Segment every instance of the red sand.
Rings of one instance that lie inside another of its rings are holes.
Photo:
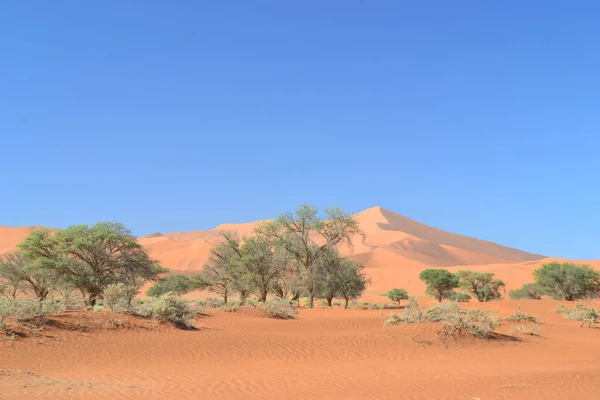
[[[597,399],[600,388],[600,329],[579,328],[579,323],[548,313],[560,303],[553,301],[503,301],[485,304],[471,303],[468,307],[497,308],[501,316],[509,315],[519,303],[522,310],[533,314],[544,320],[539,337],[517,336],[521,341],[504,340],[453,342],[445,346],[436,339],[433,324],[409,326],[384,327],[380,311],[331,309],[301,310],[299,320],[272,320],[259,315],[253,310],[241,310],[235,313],[218,312],[198,320],[199,331],[184,331],[150,322],[119,330],[99,329],[88,333],[52,328],[43,332],[53,338],[31,338],[0,342],[0,399],[192,399],[199,398],[222,399],[274,398],[297,399],[311,398],[328,399],[504,399]],[[83,317],[75,313],[60,317],[64,321],[75,322]],[[503,323],[498,330],[501,334],[510,332],[515,323]],[[102,313],[87,313],[103,318],[108,318]]]

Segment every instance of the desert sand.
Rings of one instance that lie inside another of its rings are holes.
[[[165,324],[122,316],[129,326],[121,329],[102,327],[109,317],[101,313],[69,312],[54,317],[56,326],[46,326],[41,337],[0,341],[0,399],[176,399],[268,399],[272,398],[367,399],[599,399],[600,388],[600,329],[579,328],[579,323],[550,312],[561,303],[549,300],[519,302],[504,300],[490,303],[466,303],[466,307],[495,309],[500,317],[508,315],[518,307],[544,320],[539,336],[508,335],[516,324],[503,322],[496,332],[507,335],[493,340],[474,340],[448,343],[437,340],[435,324],[383,327],[387,311],[361,309],[301,309],[298,320],[270,320],[251,308],[232,313],[215,311],[197,320],[198,331],[184,331]],[[532,281],[531,272],[547,261],[558,260],[439,230],[375,206],[356,215],[366,236],[354,239],[355,247],[342,249],[343,253],[364,264],[372,282],[363,299],[369,301],[387,301],[380,294],[394,287],[402,287],[414,295],[424,295],[424,286],[417,276],[425,267],[443,267],[453,271],[464,269],[494,272],[512,289]],[[138,239],[162,264],[173,271],[191,273],[201,270],[222,232],[229,231],[248,236],[260,222],[241,224],[226,224],[207,231],[155,234]],[[0,228],[0,252],[11,251],[33,228]],[[579,261],[600,268],[600,261]]]
[[[184,331],[168,326],[123,316],[133,326],[121,329],[83,328],[102,323],[103,313],[69,313],[55,318],[71,329],[47,328],[42,338],[0,343],[0,399],[198,399],[306,399],[499,399],[597,399],[600,388],[600,329],[579,328],[579,323],[549,312],[561,302],[543,301],[505,301],[483,304],[469,303],[469,307],[496,308],[500,316],[509,315],[520,303],[521,309],[544,320],[539,337],[522,336],[441,344],[436,337],[434,324],[388,327],[382,326],[386,311],[355,309],[302,309],[298,320],[275,320],[266,318],[250,308],[233,313],[216,312],[198,320],[199,331]],[[496,331],[508,334],[516,324],[505,322]]]

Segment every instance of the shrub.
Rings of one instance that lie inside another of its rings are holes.
[[[511,334],[521,334],[533,336],[540,336],[539,327],[535,326],[526,327],[525,325],[519,325],[511,330]]]
[[[446,292],[445,296],[444,294],[444,299],[455,302],[469,302],[471,298],[471,296],[465,293],[461,293],[453,291],[449,291],[451,292]]]
[[[571,263],[561,263],[553,262],[542,266],[541,268],[534,271],[534,277],[538,286],[544,294],[550,295],[553,299],[571,301],[598,297],[600,293],[600,274],[587,265],[579,265]]]
[[[480,302],[487,302],[492,300],[501,299],[501,292],[504,291],[505,283],[498,279],[494,279],[495,274],[490,272],[475,272],[462,270],[457,273],[460,288],[470,293]]]
[[[147,292],[147,295],[153,297],[161,296],[166,294],[171,293],[178,295],[184,294],[189,292],[195,289],[194,285],[192,281],[188,276],[175,274],[171,274],[159,279],[157,283],[152,286]]]
[[[292,304],[286,299],[273,299],[268,301],[262,305],[262,310],[264,314],[271,318],[282,319],[293,319],[297,317],[298,313],[297,306]]]
[[[531,299],[532,300],[540,300],[541,298],[542,292],[538,285],[534,283],[529,283],[518,289],[514,289],[509,291],[509,295],[510,299],[515,300]]]
[[[116,284],[111,284],[106,287],[103,294],[103,304],[107,306],[111,311],[120,312],[128,310],[130,307],[132,297],[131,296],[131,290],[127,286],[122,283],[118,283]]]
[[[145,301],[137,302],[134,308],[135,313],[139,315],[155,319],[161,321],[167,321],[178,327],[189,329],[194,329],[194,326],[189,321],[193,319],[200,313],[195,303],[176,295],[168,294],[162,296],[149,299]]]
[[[218,308],[226,312],[236,312],[241,306],[239,302],[229,301],[229,302],[224,304],[220,307]]]
[[[587,323],[589,327],[593,327],[597,321],[600,316],[600,311],[593,307],[589,307],[577,302],[573,308],[566,308],[562,305],[553,311],[559,313],[566,318],[582,321],[580,326],[583,327]]]
[[[15,321],[20,323],[42,318],[50,313],[62,311],[62,306],[61,302],[54,299],[45,299],[43,300],[35,299],[13,298],[11,299],[0,299],[0,319],[5,321],[9,318],[13,318]]]
[[[461,336],[469,336],[483,338],[488,338],[492,336],[494,330],[498,325],[498,318],[485,311],[465,309],[460,307],[455,303],[448,303],[431,306],[427,309],[422,308],[418,303],[417,299],[411,298],[409,303],[405,308],[402,314],[390,313],[389,317],[385,324],[389,325],[408,324],[431,322],[441,322],[438,332],[439,338],[457,338]]]
[[[538,324],[542,323],[541,322],[538,318],[532,315],[520,311],[520,307],[517,308],[517,309],[512,315],[505,318],[507,321],[520,322],[530,322]]]
[[[408,300],[409,298],[407,291],[404,289],[394,288],[385,294],[390,300],[396,302],[399,306],[401,301],[402,300]]]

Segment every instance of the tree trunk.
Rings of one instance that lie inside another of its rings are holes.
[[[345,298],[345,309],[348,309],[349,305],[349,299],[347,298]]]
[[[260,298],[259,300],[263,303],[265,303],[267,299],[267,297],[268,291],[262,291],[260,294]]]
[[[247,291],[244,290],[240,292],[240,305],[244,305],[248,296],[248,295]]]
[[[332,307],[332,301],[333,297],[328,297],[326,298],[328,307]]]

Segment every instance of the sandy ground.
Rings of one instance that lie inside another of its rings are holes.
[[[579,323],[550,313],[560,302],[547,300],[517,302],[504,300],[487,304],[467,303],[467,307],[495,308],[500,316],[509,315],[520,303],[522,311],[536,315],[545,322],[540,328],[540,336],[508,336],[495,340],[472,340],[444,343],[436,338],[434,324],[408,326],[384,327],[383,322],[388,311],[353,309],[302,309],[298,320],[275,320],[264,317],[255,310],[244,309],[234,313],[215,312],[196,321],[199,331],[184,331],[154,322],[127,317],[130,328],[112,329],[99,326],[109,317],[103,313],[66,313],[56,318],[61,327],[48,327],[37,337],[11,340],[3,339],[0,343],[0,399],[262,399],[280,398],[287,399],[483,399],[598,399],[600,391],[600,329],[580,328]],[[508,335],[516,324],[503,322],[497,331]]]

